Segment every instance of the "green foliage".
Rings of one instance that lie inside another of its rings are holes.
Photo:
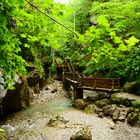
[[[45,62],[53,63],[53,60],[48,58],[51,58],[51,51],[58,51],[60,47],[64,48],[66,47],[67,37],[69,33],[67,30],[60,26],[55,23],[44,15],[42,14],[30,5],[24,0],[5,0],[7,1],[2,0],[0,3],[0,43],[1,41],[0,48],[0,67],[3,71],[3,76],[6,82],[6,86],[10,86],[16,74],[21,75],[26,73],[26,67],[30,62],[34,64],[37,72],[42,76],[44,75],[44,71],[43,66]],[[69,22],[64,22],[65,18],[66,6],[55,3],[51,0],[43,1],[45,0],[35,0],[31,1],[37,8],[48,14],[64,24],[67,24],[70,28],[72,24]]]
[[[140,31],[140,9],[139,0],[110,0],[103,2],[105,1],[96,0],[96,2],[94,2],[91,12],[92,16],[95,18],[96,18],[101,15],[103,15],[108,18],[111,25],[112,26],[121,34],[125,36],[135,35],[135,36],[139,38],[140,36],[139,29]]]
[[[4,133],[4,130],[0,128],[0,139],[2,140],[6,140]]]
[[[84,74],[88,75],[92,74],[96,72],[102,72],[103,75],[109,77],[126,77],[132,73],[136,68],[135,66],[130,72],[130,69],[131,65],[129,65],[130,61],[135,53],[134,50],[139,48],[139,47],[135,45],[140,42],[139,41],[136,37],[132,36],[131,37],[127,39],[123,39],[122,37],[118,36],[115,30],[115,28],[111,27],[110,26],[107,19],[103,16],[100,16],[97,20],[99,25],[95,27],[93,26],[88,29],[84,35],[77,34],[79,38],[76,41],[80,44],[84,44],[82,49],[81,54],[80,65],[85,67]],[[84,47],[85,44],[86,47]],[[131,78],[131,76],[128,77]]]
[[[84,33],[90,25],[89,20],[90,20],[89,18],[90,14],[89,16],[89,11],[91,10],[92,6],[92,0],[85,0],[87,1],[83,0],[76,0],[76,11],[75,9],[76,13],[75,17],[76,19],[75,25],[76,27],[76,31],[78,31],[80,33]]]
[[[49,69],[49,70],[51,73],[55,73],[56,71],[56,65],[54,64],[52,64]]]
[[[11,83],[12,82],[11,80],[16,73],[21,74],[25,73],[26,71],[25,67],[27,64],[25,61],[19,54],[21,51],[20,45],[21,43],[19,40],[19,39],[15,33],[15,22],[12,16],[12,14],[17,12],[16,9],[21,5],[23,1],[16,1],[18,0],[13,1],[9,0],[5,1],[2,0],[0,3],[1,7],[0,8],[0,17],[1,15],[0,22],[0,59],[0,66],[3,70],[3,75],[5,79],[6,81],[7,79],[7,85]]]
[[[82,34],[77,33],[77,38],[71,39],[68,44],[71,44],[67,47],[71,49],[71,52],[68,53],[70,58],[74,64],[80,65],[83,70],[84,68],[83,74],[90,75],[94,73],[99,73],[103,76],[108,77],[119,77],[126,81],[133,81],[139,79],[140,75],[139,76],[140,70],[139,66],[140,64],[140,56],[139,58],[140,53],[139,36],[140,38],[139,30],[140,24],[139,26],[140,12],[139,14],[140,9],[138,0],[133,1],[125,0],[108,0],[106,1],[102,0],[90,1],[85,1],[79,0],[76,9],[76,30]],[[89,27],[91,21],[99,23],[97,25],[93,25]],[[86,10],[85,8],[88,4],[88,8]],[[92,10],[91,8],[92,5]],[[90,15],[90,20],[89,18]]]
[[[140,101],[138,100],[134,100],[136,101],[132,101],[132,106],[135,108],[140,108]]]

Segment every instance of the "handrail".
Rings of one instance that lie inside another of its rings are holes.
[[[105,78],[97,77],[93,78],[89,77],[83,77],[83,75],[78,73],[79,72],[64,72],[64,75],[65,79],[66,79],[72,82],[79,83],[79,86],[82,87],[97,89],[109,89],[107,90],[111,89],[109,90],[119,89],[120,87],[120,79],[118,78]]]

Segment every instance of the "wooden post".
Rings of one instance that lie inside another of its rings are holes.
[[[114,80],[112,80],[112,86],[111,91],[115,90],[114,89]]]
[[[63,80],[63,84],[65,92],[66,91],[70,91],[70,85],[68,81],[64,79]]]
[[[75,94],[74,92],[74,100],[79,99],[83,99],[83,89],[81,88],[76,87],[74,90]]]

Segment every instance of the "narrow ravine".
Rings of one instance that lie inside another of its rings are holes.
[[[87,127],[91,129],[92,135],[92,139],[95,140],[139,140],[140,138],[140,128],[128,126],[127,123],[118,122],[116,125],[111,119],[107,118],[100,118],[95,114],[87,114],[84,112],[80,110],[75,109],[72,105],[71,99],[69,99],[67,95],[63,90],[61,82],[57,81],[56,80],[54,84],[47,85],[46,91],[45,88],[41,91],[40,95],[35,95],[31,107],[23,111],[18,112],[8,117],[8,118],[4,123],[3,121],[2,127],[6,130],[8,138],[6,139],[11,140],[70,140],[70,137],[78,131],[85,127]]]

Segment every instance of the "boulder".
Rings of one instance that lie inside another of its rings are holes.
[[[132,102],[131,104],[131,99],[127,98],[128,97],[124,95],[128,93],[114,93],[116,94],[112,94],[110,99],[111,103],[120,105],[131,106]]]
[[[105,116],[111,116],[112,117],[114,112],[116,109],[116,105],[108,105],[103,108],[103,112]]]
[[[140,85],[140,81],[135,81],[133,82],[128,82],[124,84],[123,88],[122,88],[124,92],[138,94],[136,95],[140,95],[140,88],[139,90]]]
[[[95,102],[96,105],[101,108],[109,104],[110,104],[110,100],[108,99],[101,99],[103,100],[99,100]]]
[[[139,109],[130,109],[129,111],[128,109],[127,123],[132,126],[140,126],[140,114]]]
[[[98,92],[98,100],[105,99],[106,98],[110,98],[111,96],[111,94],[103,91],[102,92]]]
[[[125,109],[121,109],[119,115],[118,119],[116,120],[121,121],[125,121],[125,120],[127,116],[127,110]]]
[[[28,86],[33,87],[38,83],[39,83],[40,79],[41,79],[38,73],[34,70],[35,71],[31,71],[30,74],[29,72],[27,78]]]
[[[120,114],[120,110],[117,108],[116,108],[113,113],[112,116],[113,121],[116,122],[118,119]]]
[[[29,86],[33,88],[37,86],[39,90],[40,88],[42,90],[47,83],[47,79],[46,76],[42,77],[40,77],[40,75],[34,70],[30,72],[29,72],[27,76],[27,81]]]
[[[21,110],[23,108],[25,108],[29,106],[32,98],[33,98],[33,92],[29,86],[28,85],[26,77],[22,77],[19,82],[18,82],[14,85],[15,89],[14,90],[10,90],[10,88],[7,92],[6,95],[3,99],[2,101],[3,113],[5,114],[9,114],[16,111]]]
[[[74,103],[74,106],[78,109],[84,109],[87,104],[88,106],[88,103],[83,99],[76,99]]]
[[[87,105],[84,109],[84,112],[88,113],[86,114],[91,114],[96,112],[97,108],[96,105],[92,104]]]
[[[92,140],[92,138],[91,129],[87,127],[86,127],[82,129],[75,134],[69,139],[71,140]]]
[[[65,126],[69,121],[66,120],[62,117],[58,115],[59,116],[54,117],[56,118],[50,119],[50,120],[47,125],[50,127],[65,127]]]

